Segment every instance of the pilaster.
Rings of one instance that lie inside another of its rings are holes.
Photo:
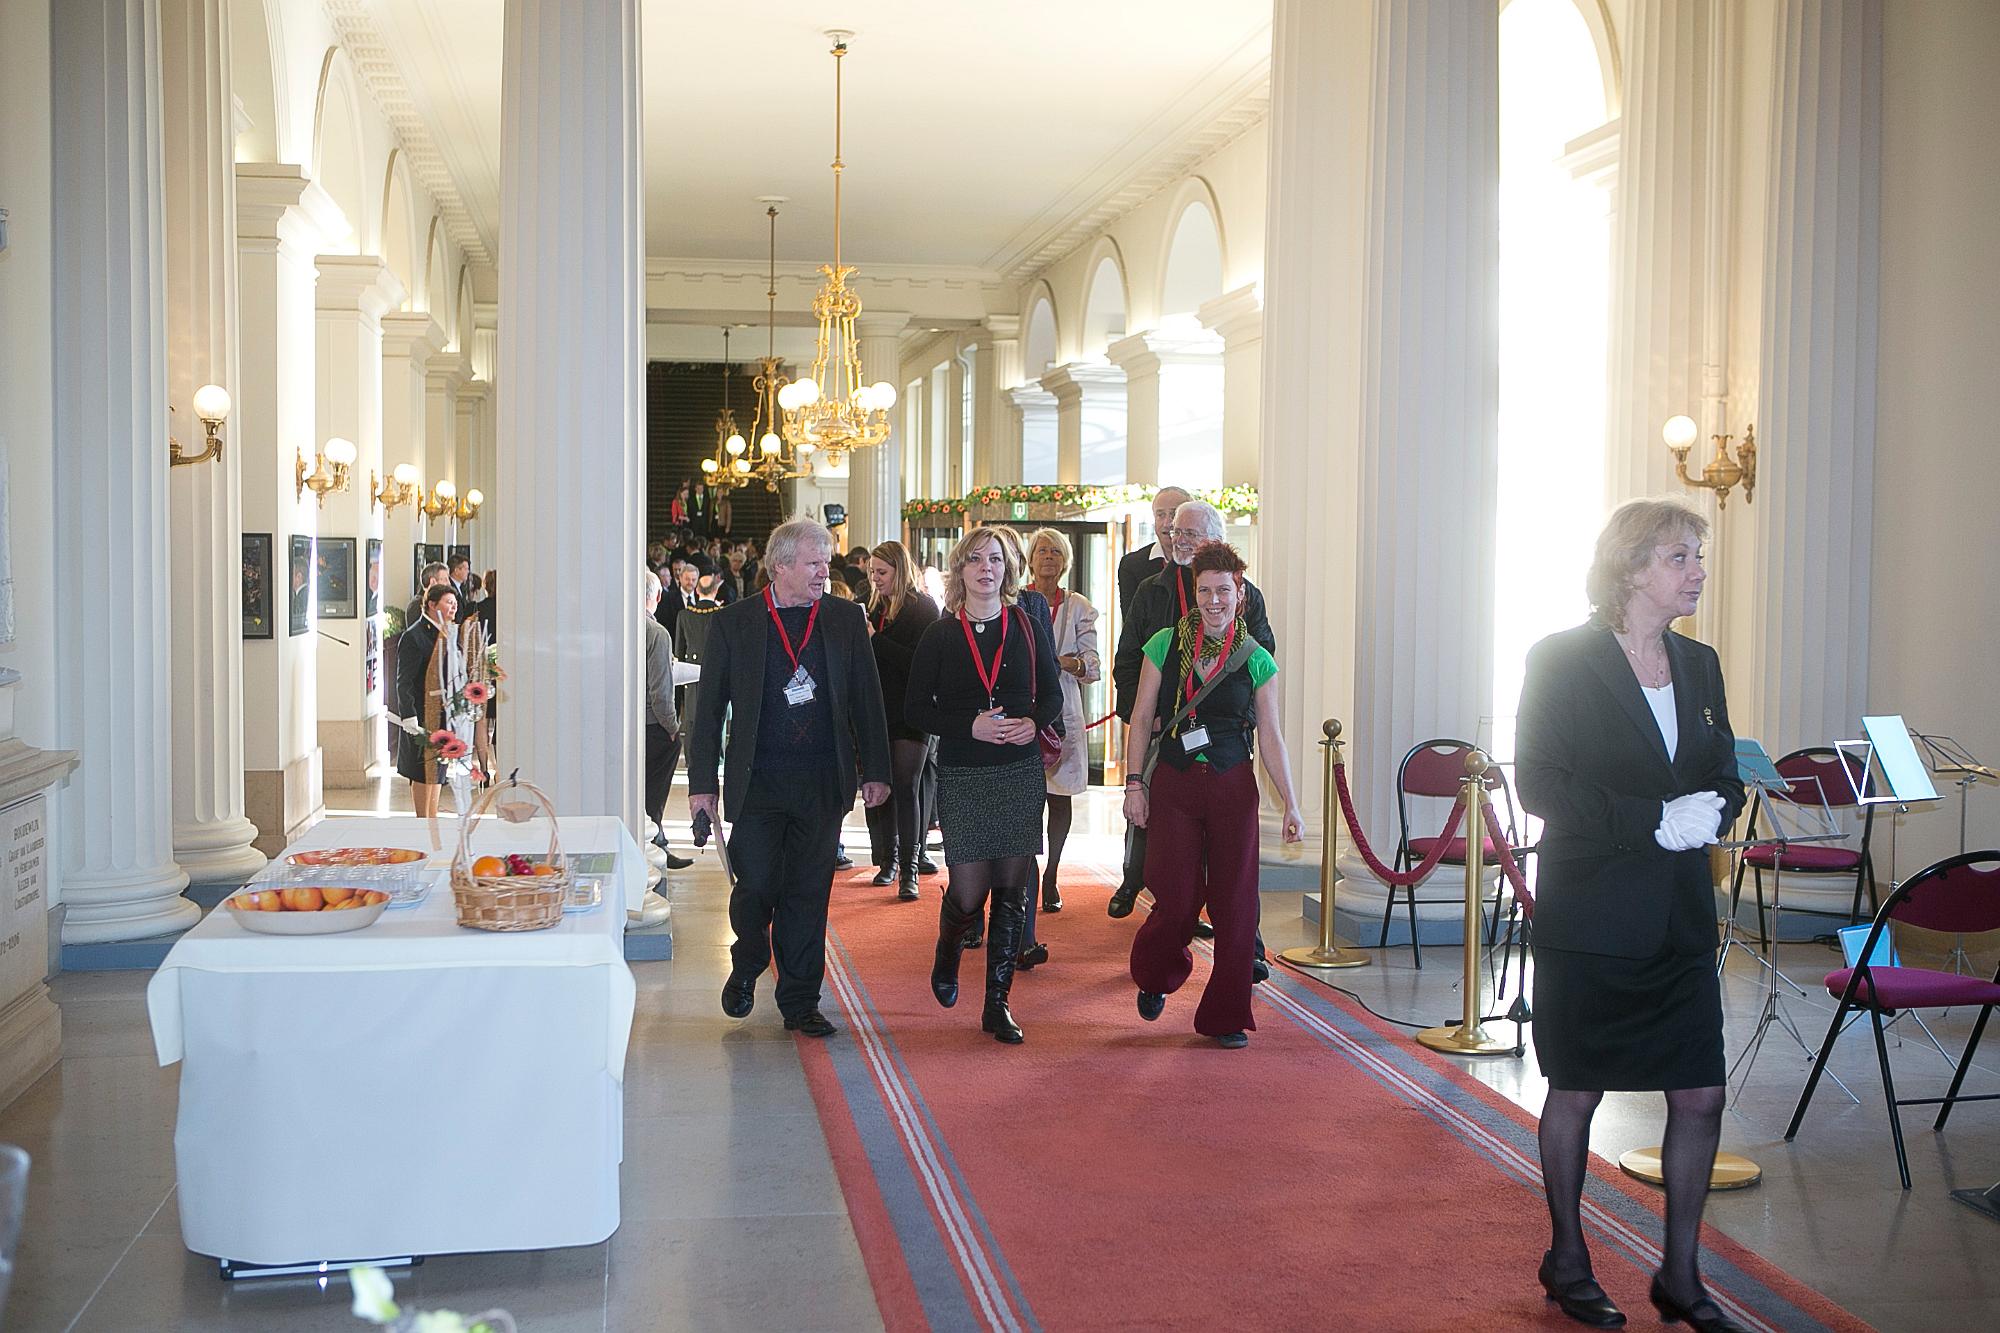
[[[904,438],[905,406],[900,401],[890,413],[891,435],[881,446],[849,454],[847,545],[871,547],[901,536],[902,481],[905,451],[916,446]],[[901,338],[911,318],[904,312],[864,310],[855,323],[862,365],[867,373],[896,384],[899,376]]]
[[[1013,429],[1018,438],[1021,462],[1019,480],[1024,483],[1053,483],[1060,480],[1058,406],[1056,396],[1035,380],[1004,391],[1013,417]]]
[[[1130,335],[1107,346],[1106,357],[1125,373],[1127,405],[1125,478],[1138,483],[1177,484],[1191,490],[1220,483],[1223,427],[1223,339],[1192,320],[1178,320],[1172,324]]]
[[[1126,416],[1125,377],[1123,370],[1102,360],[1069,362],[1053,368],[1040,379],[1041,387],[1056,399],[1058,481],[1065,483],[1117,483],[1125,481]]]
[[[1259,480],[1259,448],[1262,408],[1262,370],[1264,315],[1261,283],[1254,283],[1236,289],[1203,304],[1196,313],[1202,324],[1222,338],[1223,416],[1221,438],[1221,485],[1256,485]]]
[[[1021,375],[1021,351],[1018,316],[987,316],[982,338],[975,350],[975,396],[980,416],[973,457],[973,486],[1019,484],[1021,461],[1015,413],[1005,394],[1007,388],[1019,383]]]

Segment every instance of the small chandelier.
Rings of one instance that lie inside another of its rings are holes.
[[[715,423],[717,442],[714,453],[700,462],[705,481],[710,487],[725,492],[746,483],[750,469],[749,461],[743,457],[748,446],[736,426],[733,410],[729,404],[729,388],[732,377],[732,364],[729,354],[730,330],[726,327],[722,328],[725,356],[723,367],[723,401]]]
[[[840,262],[842,89],[841,70],[850,31],[831,30],[836,74],[835,121],[833,259],[819,270],[825,280],[812,302],[819,330],[811,376],[786,385],[778,394],[784,439],[800,449],[810,444],[836,466],[849,450],[882,444],[891,434],[889,415],[898,395],[887,381],[866,382],[854,324],[862,308],[858,296],[846,285],[855,268]]]
[[[781,400],[793,384],[782,372],[781,363],[775,354],[775,230],[778,213],[776,196],[765,198],[769,223],[769,270],[767,296],[767,355],[759,361],[760,370],[753,383],[757,394],[752,436],[757,442],[757,456],[752,469],[768,491],[776,493],[779,482],[812,474],[811,456],[816,447],[812,440],[800,440],[788,448],[778,433],[782,423]]]

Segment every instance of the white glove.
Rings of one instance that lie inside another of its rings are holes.
[[[1716,841],[1720,826],[1721,814],[1726,805],[1726,800],[1714,792],[1702,791],[1664,803],[1661,823],[1654,833],[1656,842],[1666,850],[1679,852],[1693,850]]]

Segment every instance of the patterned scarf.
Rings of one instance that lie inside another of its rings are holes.
[[[1199,611],[1192,611],[1178,622],[1174,659],[1177,664],[1176,677],[1181,705],[1187,702],[1187,679],[1196,664],[1216,661],[1222,650],[1222,640],[1211,638],[1204,632]],[[1240,613],[1234,620],[1234,647],[1250,640],[1247,626]],[[1184,720],[1172,733],[1177,735],[1186,724]]]

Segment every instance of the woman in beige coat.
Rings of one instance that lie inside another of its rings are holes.
[[[1048,855],[1042,881],[1042,911],[1057,912],[1062,906],[1056,878],[1061,856],[1072,823],[1072,800],[1088,786],[1087,730],[1081,687],[1101,679],[1097,631],[1098,612],[1085,597],[1062,586],[1073,557],[1068,539],[1056,529],[1043,528],[1030,536],[1027,552],[1033,587],[1047,599],[1051,607],[1063,698],[1064,743],[1061,758],[1046,774]]]

